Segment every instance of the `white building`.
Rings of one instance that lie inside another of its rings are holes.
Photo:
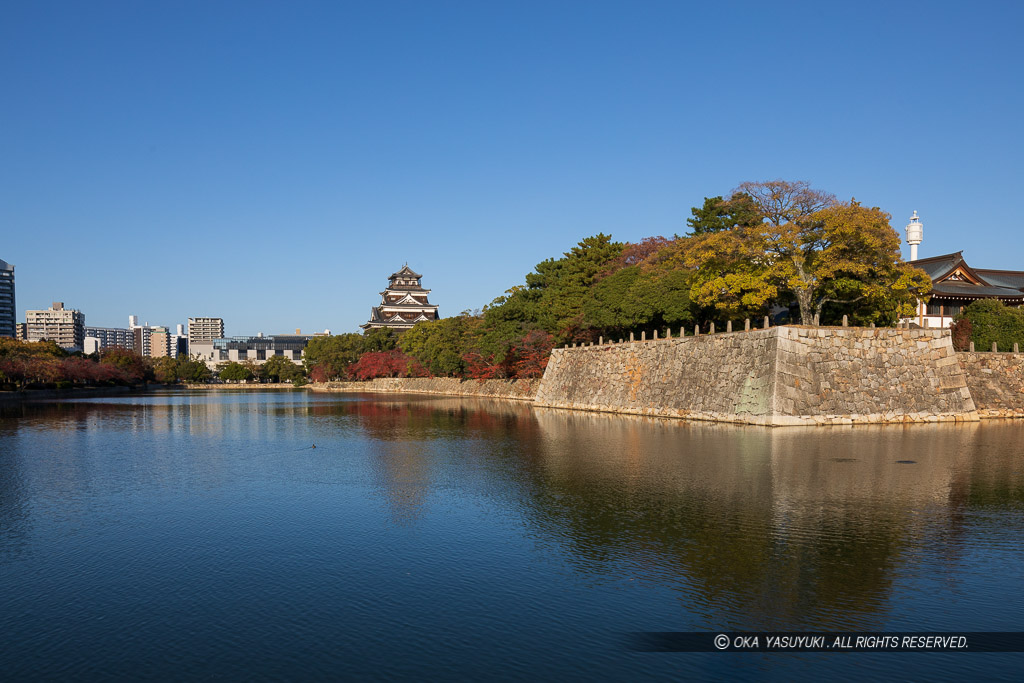
[[[312,336],[308,335],[273,335],[275,336],[237,337],[219,339],[207,342],[198,342],[190,347],[190,356],[194,359],[204,361],[211,370],[215,370],[222,364],[229,362],[240,362],[251,361],[259,365],[275,355],[283,357],[301,366],[304,350]]]

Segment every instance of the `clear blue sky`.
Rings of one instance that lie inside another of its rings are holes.
[[[977,267],[1024,269],[1020,193],[1024,183],[1024,51],[1020,47],[1024,2],[691,3],[681,2],[431,2],[9,2],[0,7],[0,258],[16,265],[18,318],[57,299],[85,312],[87,324],[124,327],[131,312],[149,323],[171,325],[202,314],[225,317],[228,335],[320,330],[357,331],[391,274],[408,260],[446,316],[481,307],[517,283],[539,262],[602,230],[624,241],[685,232],[689,208],[746,180],[794,179],[889,211],[900,234],[912,210],[919,210],[926,230],[921,257],[959,250]]]

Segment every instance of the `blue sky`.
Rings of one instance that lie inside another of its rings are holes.
[[[171,325],[202,314],[224,317],[229,335],[313,330],[357,331],[391,274],[408,260],[446,316],[488,304],[543,260],[600,231],[625,241],[684,232],[690,208],[747,180],[808,180],[816,187],[890,211],[899,233],[917,209],[926,228],[921,257],[961,250],[973,266],[1024,270],[1024,238],[1015,200],[1024,185],[1024,54],[1019,44],[1024,2],[751,3],[619,2],[100,2],[4,2],[0,13],[0,258],[16,265],[18,316],[58,299],[85,312],[87,325],[126,326],[129,313],[153,324]]]

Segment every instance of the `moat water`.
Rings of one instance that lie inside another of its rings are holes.
[[[725,677],[751,679],[854,680],[883,675],[920,679],[1019,679],[1024,654],[647,653],[630,650],[627,634],[638,631],[1024,631],[1024,422],[996,421],[964,425],[766,429],[537,409],[525,403],[420,396],[316,395],[304,392],[182,392],[0,406],[0,669],[5,679],[225,679],[618,680]]]

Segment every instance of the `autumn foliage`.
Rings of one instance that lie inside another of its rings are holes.
[[[377,378],[400,377],[429,377],[430,374],[419,361],[397,349],[387,351],[363,353],[356,362],[348,366],[348,372],[350,377],[357,380],[368,380]]]
[[[28,342],[0,338],[0,384],[10,389],[24,389],[28,387],[65,386],[95,386],[136,383],[144,379],[146,365],[142,359],[129,351],[113,349],[99,361],[87,357],[69,355],[52,342]]]
[[[314,381],[347,378],[430,376],[487,379],[535,378],[542,376],[553,346],[597,342],[708,327],[765,316],[835,325],[846,316],[854,325],[892,325],[929,294],[931,282],[927,274],[901,260],[899,237],[883,210],[839,199],[802,181],[771,180],[742,183],[727,196],[705,197],[703,206],[691,208],[690,234],[645,238],[633,243],[618,242],[602,233],[583,239],[560,256],[539,262],[523,280],[480,309],[441,319],[421,322],[402,332],[380,329],[312,340],[306,350],[305,362]]]

